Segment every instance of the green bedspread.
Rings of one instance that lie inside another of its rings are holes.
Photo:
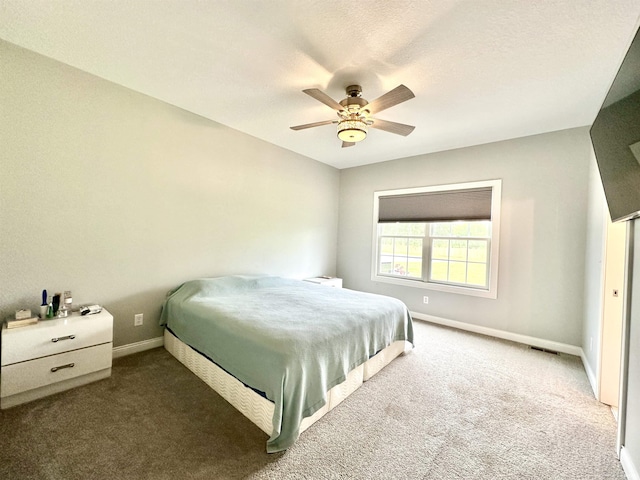
[[[273,277],[230,276],[195,280],[184,283],[167,298],[162,311],[161,324],[167,325],[179,339],[207,356],[225,370],[245,384],[264,393],[275,405],[272,436],[267,443],[267,452],[284,451],[297,440],[301,420],[313,414],[326,403],[326,391],[345,380],[347,373],[393,342],[399,340],[413,341],[412,321],[405,305],[399,300],[384,296],[324,286],[302,281]]]

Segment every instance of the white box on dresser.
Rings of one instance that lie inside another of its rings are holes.
[[[43,319],[36,324],[12,329],[2,328],[0,354],[0,408],[7,408],[110,376],[112,363],[113,317],[104,308],[99,314],[82,316],[77,312],[66,318]]]

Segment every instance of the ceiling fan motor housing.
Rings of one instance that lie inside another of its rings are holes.
[[[346,92],[349,97],[360,97],[362,92],[362,87],[359,85],[350,85],[346,87]]]
[[[365,99],[361,97],[362,91],[362,87],[359,85],[351,85],[346,88],[347,98],[346,98],[339,102],[349,113],[356,113],[361,109],[369,103]]]

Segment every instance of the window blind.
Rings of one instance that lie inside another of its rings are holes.
[[[395,222],[422,222],[487,220],[491,220],[492,187],[470,189],[383,196],[379,197],[378,221],[382,223]]]

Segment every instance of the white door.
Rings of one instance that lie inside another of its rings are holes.
[[[601,351],[600,387],[599,398],[601,402],[614,407],[618,406],[619,387],[622,343],[622,326],[623,322],[625,250],[627,222],[609,223],[607,231],[605,266],[604,295],[603,304],[603,319]]]

